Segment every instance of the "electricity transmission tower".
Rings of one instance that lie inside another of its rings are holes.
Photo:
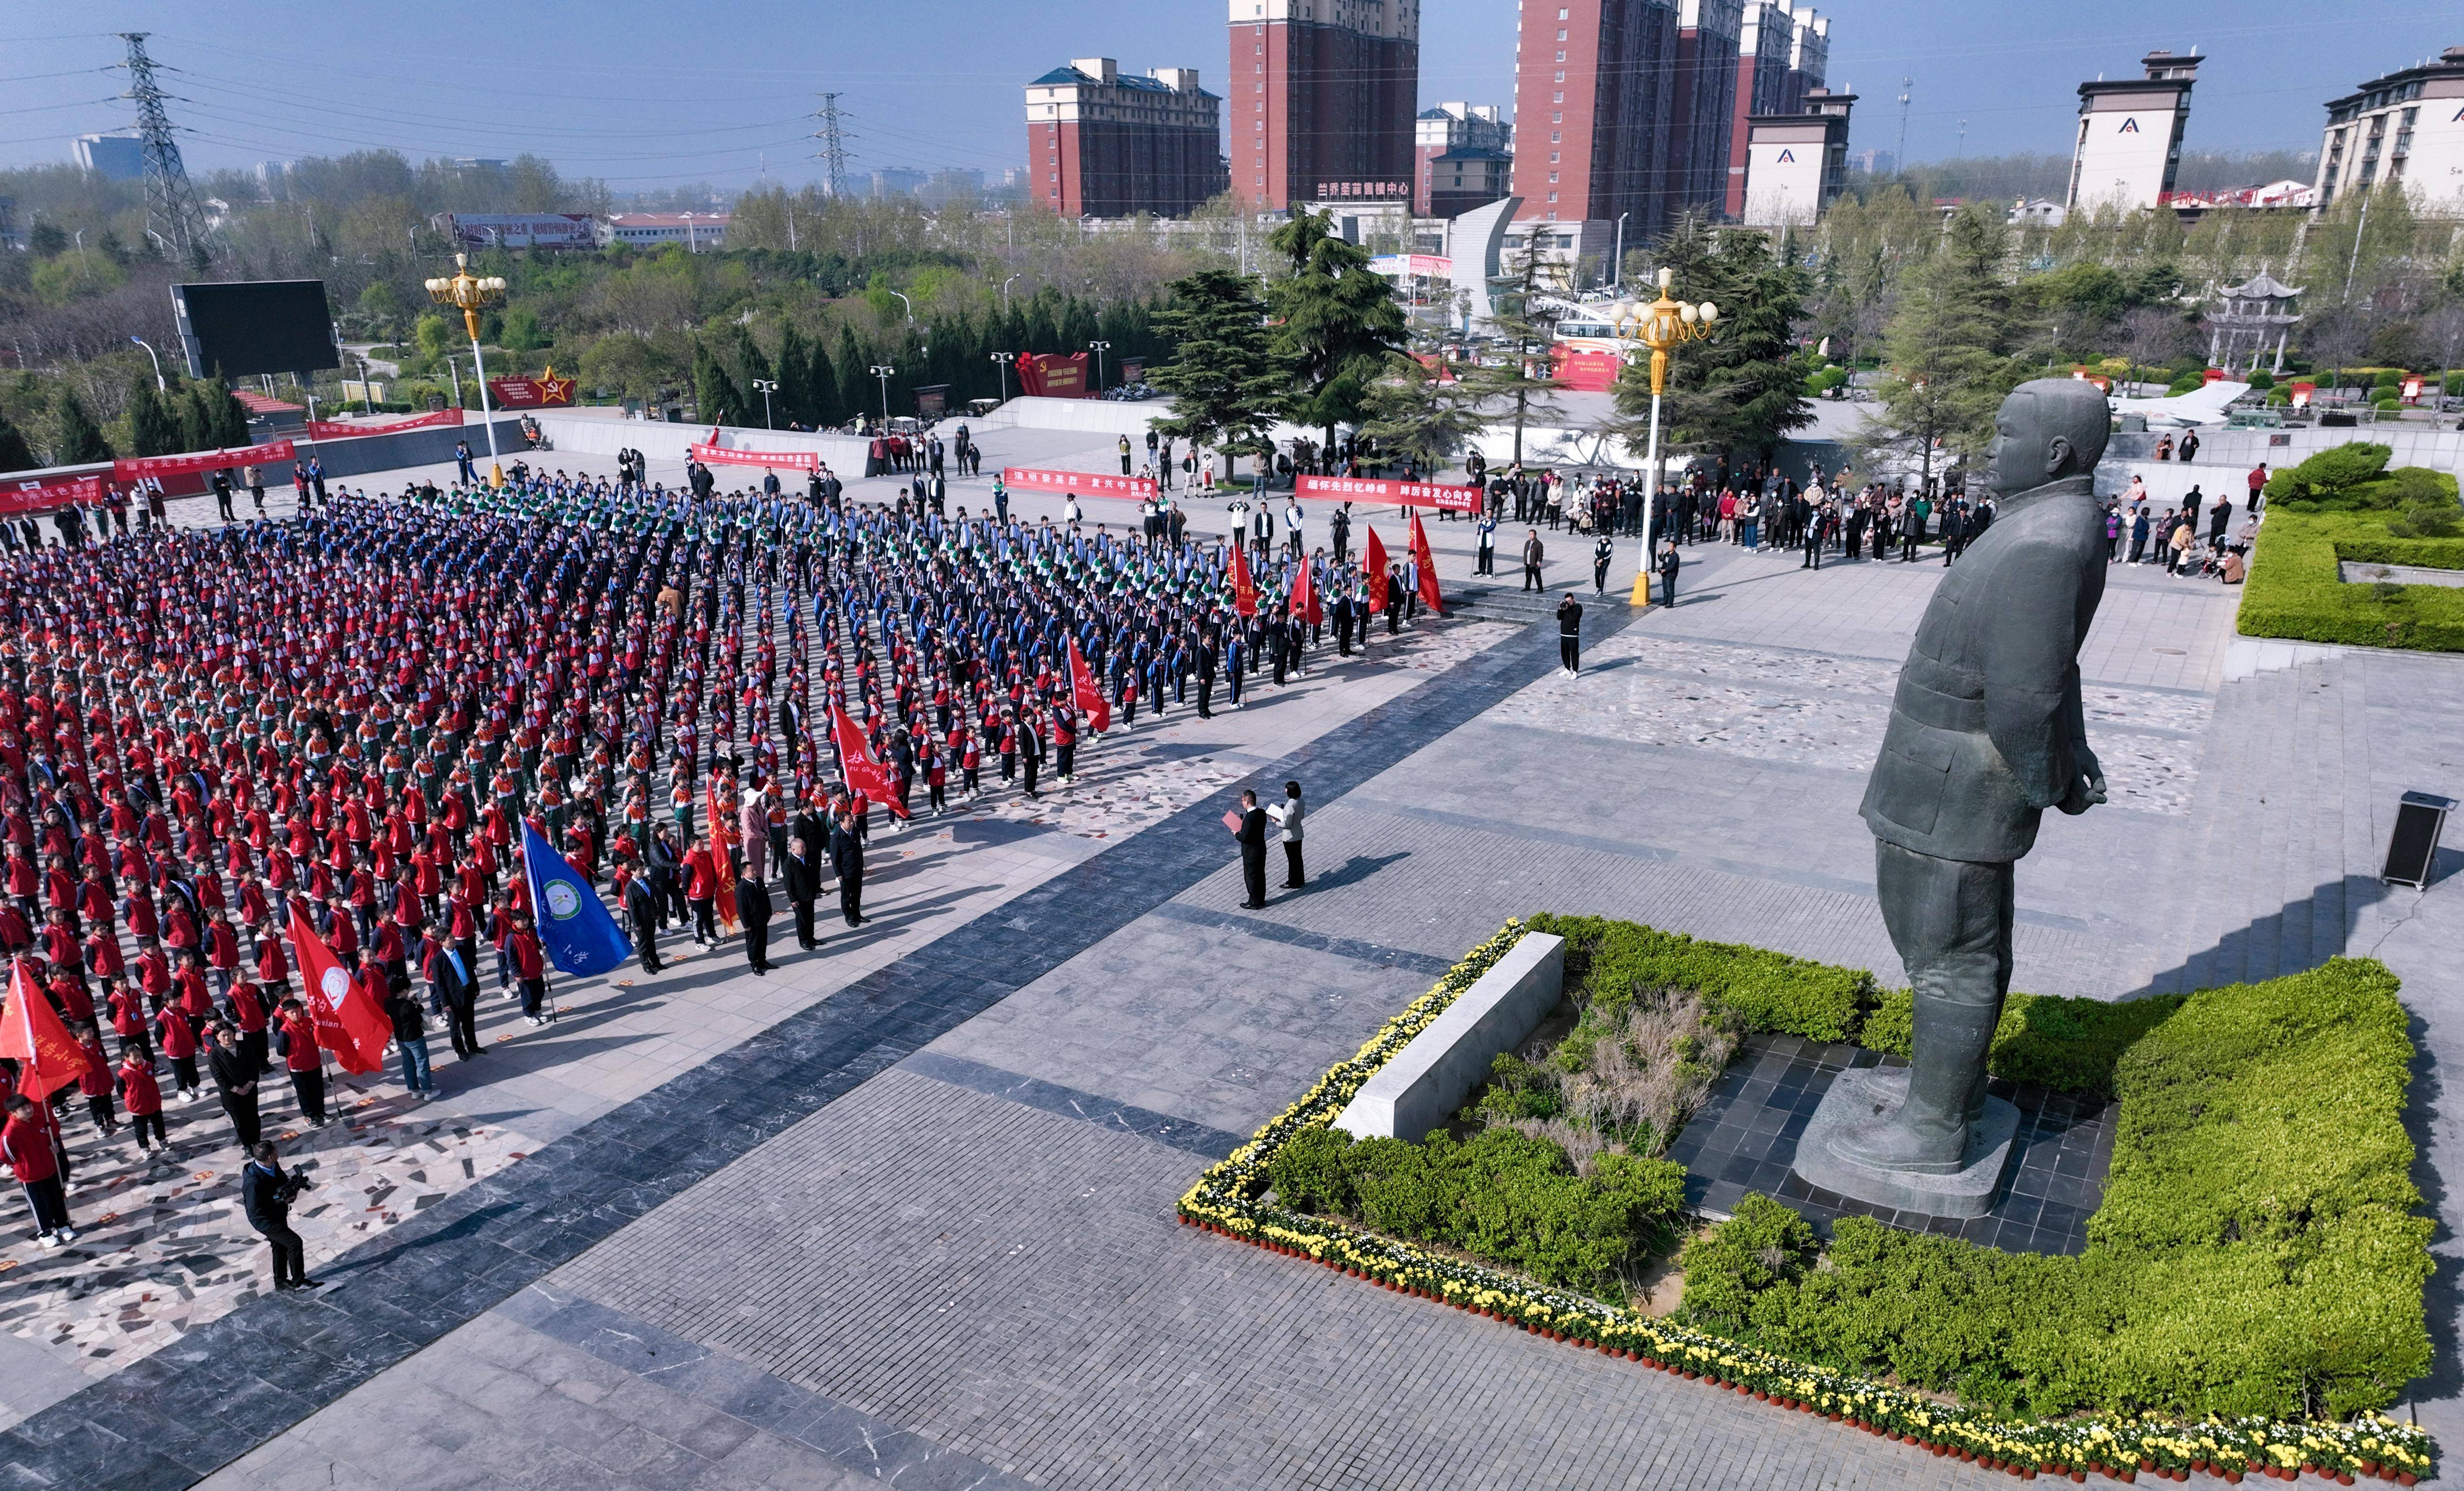
[[[1896,100],[1900,107],[1900,115],[1897,146],[1893,167],[1903,175],[1908,169],[1905,158],[1905,143],[1912,89],[1912,78],[1903,77],[1901,91]]]
[[[841,93],[829,92],[819,95],[824,102],[817,116],[823,124],[814,137],[822,142],[820,157],[825,166],[826,191],[832,198],[847,195],[845,140],[838,104]]]
[[[164,102],[166,97],[155,78],[154,65],[144,48],[145,33],[119,33],[128,46],[125,66],[132,83],[125,97],[135,101],[146,182],[147,231],[176,261],[189,265],[209,255],[211,246],[205,216],[187,175]]]

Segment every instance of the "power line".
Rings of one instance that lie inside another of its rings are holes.
[[[143,159],[146,175],[147,230],[183,261],[210,254],[210,241],[201,207],[188,178],[173,128],[164,105],[165,94],[155,79],[154,66],[144,48],[145,33],[119,33],[127,45],[126,68],[131,77],[127,97],[136,102]]]

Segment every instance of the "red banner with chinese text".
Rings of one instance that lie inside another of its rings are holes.
[[[1442,512],[1476,514],[1480,509],[1481,489],[1467,485],[1406,482],[1400,480],[1308,475],[1295,477],[1297,496],[1322,500],[1344,500],[1421,508],[1432,508]]]
[[[571,406],[574,402],[578,380],[571,378],[557,378],[551,371],[539,378],[503,378],[488,380],[488,388],[497,406],[510,410]]]
[[[1077,493],[1081,494],[1151,499],[1158,490],[1154,478],[1059,470],[1006,467],[1001,473],[1004,486],[1013,491],[1024,490]]]
[[[338,421],[307,421],[305,427],[309,439],[318,441],[386,434],[425,428],[457,426],[464,424],[464,411],[458,408],[449,408],[380,423],[357,423]]]
[[[1080,352],[1071,354],[1021,354],[1016,365],[1023,394],[1030,397],[1087,398],[1096,396],[1089,380],[1089,353]]]
[[[47,512],[71,505],[90,504],[103,499],[106,476],[99,471],[0,482],[0,516],[15,516]]]
[[[168,476],[295,460],[297,450],[293,441],[285,439],[240,448],[170,455],[119,459],[114,462],[114,479],[125,481],[142,476]]]

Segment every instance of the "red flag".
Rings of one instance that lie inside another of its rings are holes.
[[[1095,732],[1100,735],[1110,728],[1111,709],[1098,681],[1086,662],[1074,638],[1068,638],[1067,647],[1074,701],[1077,708],[1087,713]]]
[[[1236,544],[1232,556],[1232,579],[1237,615],[1244,617],[1255,616],[1258,611],[1258,591],[1245,558],[1245,548]]]
[[[392,1023],[378,1001],[347,972],[295,908],[288,932],[305,981],[304,1001],[314,1020],[319,1047],[334,1051],[345,1072],[365,1073],[381,1070],[384,1050],[392,1034]]]
[[[21,1063],[16,1091],[37,1105],[53,1092],[77,1083],[91,1063],[82,1046],[72,1037],[22,960],[15,964],[10,982],[5,1010],[0,1010],[0,1056],[14,1058]]]
[[[1383,612],[1388,605],[1386,576],[1388,561],[1384,548],[1373,527],[1367,527],[1363,572],[1368,581],[1368,610],[1372,615]]]
[[[1296,572],[1289,599],[1291,612],[1294,617],[1311,625],[1322,625],[1323,612],[1313,581],[1312,566],[1306,559],[1296,564]]]
[[[1412,552],[1419,571],[1419,590],[1421,601],[1437,615],[1442,617],[1444,613],[1433,553],[1428,537],[1418,513],[1414,512],[1409,518],[1409,535]]]
[[[872,756],[856,723],[841,706],[832,705],[832,734],[851,793],[884,806],[902,819],[911,816],[900,804],[887,772]]]

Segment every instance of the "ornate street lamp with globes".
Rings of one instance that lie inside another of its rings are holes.
[[[475,370],[492,464],[498,454],[479,338],[479,311],[505,303],[507,282],[500,276],[474,276],[468,272],[466,253],[455,253],[456,273],[451,277],[429,278],[424,284],[434,303],[461,309],[473,352]]]
[[[1674,273],[1664,267],[1659,271],[1660,296],[1646,306],[1625,301],[1610,309],[1611,323],[1619,335],[1640,340],[1650,353],[1651,409],[1646,457],[1646,475],[1642,520],[1642,554],[1635,584],[1636,603],[1648,604],[1654,510],[1661,479],[1659,451],[1661,400],[1670,351],[1684,342],[1708,339],[1720,313],[1712,302],[1682,303],[1668,294]]]

